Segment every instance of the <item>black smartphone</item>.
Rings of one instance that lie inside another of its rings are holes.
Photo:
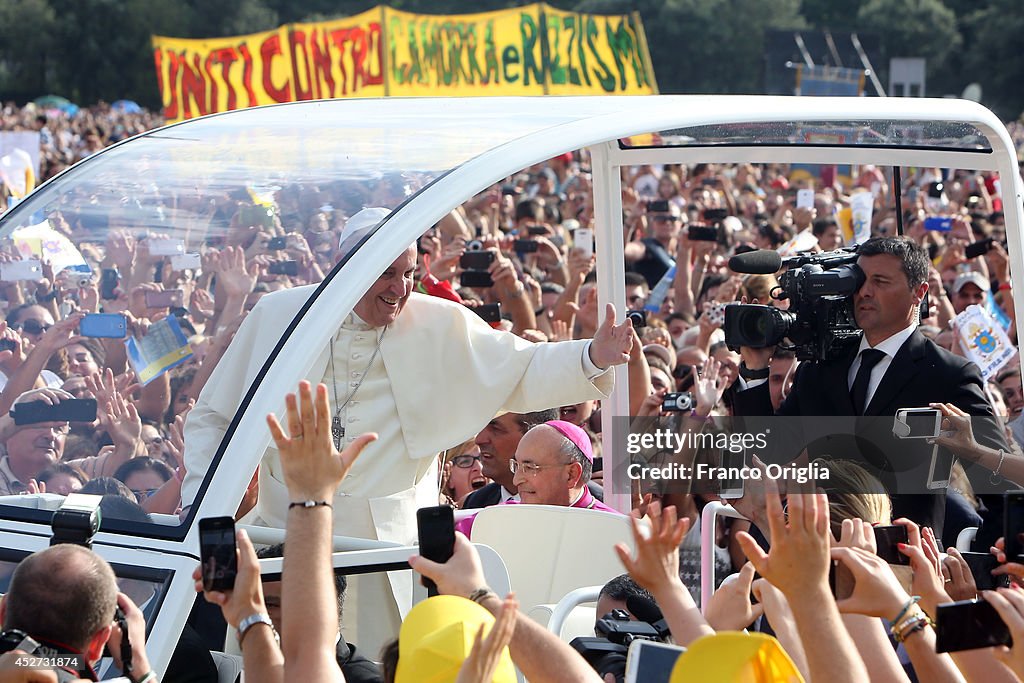
[[[288,260],[284,261],[276,261],[269,264],[268,269],[268,274],[279,275],[294,276],[298,276],[298,262],[293,260]]]
[[[100,295],[103,300],[108,300],[116,299],[116,290],[119,284],[119,272],[115,269],[103,269],[101,273],[100,284]]]
[[[486,271],[495,260],[495,253],[492,251],[466,251],[460,258],[459,264],[461,268],[465,270]]]
[[[534,236],[544,236],[548,235],[548,230],[545,226],[541,225],[528,225],[527,228],[527,234]]]
[[[490,273],[486,271],[474,270],[466,270],[460,276],[460,284],[464,287],[469,287],[488,288],[493,287],[494,283]]]
[[[647,202],[647,211],[650,213],[669,213],[670,209],[668,200],[651,200]]]
[[[487,304],[476,306],[473,310],[481,319],[488,323],[497,323],[501,321],[501,316],[500,303],[493,304]]]
[[[0,340],[0,351],[14,351],[17,347],[17,343],[13,340],[4,338]]]
[[[599,472],[603,472],[603,457],[595,457],[592,464],[592,472],[595,473]]]
[[[200,549],[200,556],[202,567],[203,586],[205,591],[220,591],[234,588],[237,571],[236,537],[234,519],[228,516],[201,519],[199,523]]]
[[[417,509],[417,522],[420,556],[438,563],[446,563],[452,556],[454,551],[455,533],[453,509],[448,506],[437,506]],[[428,589],[428,596],[434,596],[438,594],[437,586],[433,581],[424,577],[423,584]]]
[[[994,242],[994,238],[988,238],[971,243],[965,247],[965,257],[968,259],[972,259],[983,255],[992,249]]]
[[[725,219],[729,214],[728,209],[720,208],[710,208],[703,211],[703,219],[708,222],[714,223],[718,223]]]
[[[927,196],[930,198],[937,199],[941,198],[944,190],[944,185],[940,182],[931,182],[927,187]]]
[[[514,250],[517,254],[534,253],[539,249],[539,243],[533,240],[517,239],[514,243]]]
[[[1004,515],[1003,526],[1004,552],[1008,561],[1017,562],[1020,555],[1024,554],[1024,493],[1006,493],[1004,501]]]
[[[938,605],[935,616],[936,626],[936,652],[954,652],[1003,645],[1012,646],[1012,639],[1008,628],[993,606],[984,600],[967,600]]]
[[[280,236],[269,239],[266,244],[266,248],[269,250],[283,250],[287,248],[287,238],[284,236]]]
[[[893,525],[889,526],[877,526],[873,528],[876,544],[876,554],[889,564],[900,565],[910,565],[910,559],[899,551],[897,544],[901,543],[905,544],[909,543],[907,528],[900,525]]]
[[[979,591],[984,590],[993,590],[999,587],[1008,587],[1009,581],[1008,576],[993,576],[991,573],[999,564],[995,556],[990,553],[962,552],[962,557],[967,563],[973,576],[976,587]]]
[[[692,225],[687,227],[687,235],[689,240],[694,241],[707,241],[714,242],[718,240],[718,228],[714,226],[696,225]]]
[[[65,399],[56,404],[50,404],[44,401],[32,401],[14,404],[11,411],[16,426],[48,422],[94,422],[97,415],[97,401],[93,399]]]

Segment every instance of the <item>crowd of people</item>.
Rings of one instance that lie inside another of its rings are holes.
[[[768,645],[783,680],[1013,680],[1024,677],[1019,647],[937,655],[932,624],[939,604],[981,595],[995,607],[1019,643],[1024,636],[1023,566],[1002,554],[1003,492],[1024,482],[1024,392],[1017,357],[984,375],[971,357],[956,319],[976,304],[1018,344],[999,176],[954,169],[905,169],[898,198],[890,171],[872,167],[798,169],[779,164],[645,166],[623,170],[626,312],[598,306],[591,175],[587,153],[563,154],[490,186],[430,228],[381,275],[322,349],[298,396],[289,396],[285,424],[269,420],[273,443],[256,471],[237,471],[249,485],[234,516],[287,528],[285,568],[274,607],[259,580],[256,549],[242,533],[236,590],[206,594],[240,635],[247,679],[420,681],[422,626],[452,614],[482,630],[451,658],[450,680],[503,680],[513,663],[532,681],[603,680],[575,651],[525,617],[514,601],[487,589],[471,539],[475,511],[501,503],[563,506],[619,513],[604,504],[601,401],[610,394],[613,365],[627,368],[630,415],[663,421],[679,434],[699,434],[717,418],[764,416],[894,416],[899,409],[932,406],[944,416],[938,443],[958,457],[947,490],[927,495],[892,491],[885,473],[901,469],[898,458],[881,466],[855,452],[833,457],[825,493],[778,489],[766,477],[750,481],[733,505],[746,518],[717,525],[716,576],[736,575],[700,605],[700,512],[719,495],[706,489],[631,486],[636,551],[619,548],[627,586],[657,602],[679,646],[747,628],[775,633]],[[127,211],[100,226],[75,197],[49,216],[50,227],[74,244],[89,270],[58,270],[44,261],[35,275],[1,282],[6,320],[0,324],[0,495],[84,492],[121,500],[104,518],[173,523],[197,501],[223,435],[277,337],[329,271],[395,208],[408,191],[385,177],[377,188],[291,184],[266,195],[201,189],[172,203],[204,218],[183,233],[142,229],[146,211]],[[791,254],[833,251],[854,239],[843,215],[864,194],[870,195],[870,239],[861,245],[857,264],[865,279],[850,300],[862,336],[834,361],[807,361],[785,345],[756,348],[725,339],[725,307],[745,301],[787,310],[795,302],[778,297],[780,273],[746,275],[729,269],[729,257],[759,249]],[[333,533],[411,544],[416,540],[415,509],[441,503],[464,511],[448,563],[412,558],[412,568],[435,582],[442,594],[410,609],[409,592],[385,574],[350,577],[356,606],[342,611],[328,561]],[[47,173],[156,122],[148,114],[122,115],[101,107],[68,121],[8,107],[3,128],[42,129]],[[96,582],[110,579],[93,558],[57,547],[17,570],[4,605],[4,627],[59,641],[17,609],[18,579],[81,562]],[[181,362],[154,374],[134,363],[125,340],[166,334],[170,327],[189,341]],[[982,592],[954,544],[967,527],[980,527],[974,549],[992,554],[1012,587]],[[902,582],[875,553],[871,524],[904,526],[913,578]],[[90,337],[81,327],[88,314],[123,314],[121,333]],[[96,416],[77,420],[43,408],[82,398],[96,399]],[[111,633],[101,622],[68,643],[91,657]],[[854,577],[853,594],[834,601],[828,585],[833,561]],[[97,611],[121,603],[132,629],[141,618],[112,591],[97,591]],[[0,244],[0,267],[26,258],[22,244]],[[689,465],[715,456],[693,447],[669,458]],[[153,680],[137,666],[134,683]],[[379,655],[375,645],[397,636]]]

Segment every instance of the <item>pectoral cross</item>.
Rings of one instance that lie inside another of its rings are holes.
[[[331,432],[334,440],[335,448],[340,451],[342,440],[345,434],[345,430],[340,415],[336,415],[332,418],[331,427]]]

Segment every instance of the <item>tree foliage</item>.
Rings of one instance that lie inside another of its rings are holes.
[[[661,92],[756,93],[764,90],[764,36],[767,29],[854,31],[879,36],[883,53],[877,67],[884,77],[890,56],[925,57],[928,61],[928,95],[958,94],[966,84],[976,81],[984,86],[985,102],[1005,117],[1016,117],[1024,106],[1024,53],[1016,45],[1024,29],[1024,13],[1020,12],[1020,0],[990,0],[982,5],[968,0],[671,0],[557,0],[560,9],[602,13],[640,12]],[[264,31],[282,23],[355,15],[375,5],[363,0],[163,0],[5,0],[0,3],[0,97],[25,100],[53,92],[82,103],[129,98],[152,107],[159,106],[149,36],[216,37]],[[490,11],[526,4],[525,0],[392,0],[391,6],[401,10],[436,14]]]

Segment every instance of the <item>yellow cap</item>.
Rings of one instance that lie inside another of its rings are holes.
[[[719,683],[805,683],[793,662],[774,637],[760,633],[720,632],[713,635],[704,636],[693,642],[679,658],[673,669],[670,683],[688,683],[696,681],[714,680]]]
[[[429,598],[415,605],[401,625],[399,640],[399,660],[394,683],[449,683],[455,681],[462,663],[470,655],[479,627],[484,624],[484,637],[488,634],[495,621],[493,616],[483,607],[467,599],[457,596],[443,595]],[[515,671],[506,646],[503,652],[493,679],[494,683],[516,683]]]

